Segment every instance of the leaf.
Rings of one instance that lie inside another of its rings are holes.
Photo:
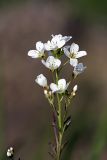
[[[64,129],[65,127],[64,131],[65,130],[70,126],[71,122],[71,116],[67,117],[67,118],[64,122]]]

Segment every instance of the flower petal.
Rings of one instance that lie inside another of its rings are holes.
[[[46,61],[46,67],[52,70],[54,70],[54,57],[53,56],[49,56]]]
[[[39,58],[40,56],[38,51],[36,50],[31,50],[28,52],[28,56],[29,56],[33,58]]]
[[[77,66],[74,67],[73,73],[76,75],[81,74],[83,71],[84,73],[84,71],[86,68],[86,66],[83,66],[83,63],[78,63]]]
[[[61,61],[59,59],[55,59],[54,64],[54,69],[60,68],[58,67],[61,65]]]
[[[39,85],[43,87],[47,87],[47,78],[42,74],[40,74],[40,76],[39,74],[35,80],[35,82],[39,84]]]
[[[63,39],[67,42],[73,37],[71,36],[65,36],[61,39]]]
[[[61,65],[61,61],[59,59],[52,57],[54,56],[49,56],[46,61],[46,62],[43,60],[40,61],[45,65],[45,66],[51,70],[55,70],[56,69]]]
[[[58,87],[60,90],[60,92],[64,92],[66,89],[66,80],[64,79],[60,79],[58,82]]]
[[[46,64],[45,60],[42,59],[41,61],[44,66],[46,66]]]
[[[62,41],[58,41],[57,44],[58,48],[60,48],[64,46],[66,42],[64,41],[66,40],[60,40]]]
[[[40,41],[39,40],[36,44],[36,48],[39,52],[43,52],[44,50],[44,44]]]
[[[52,38],[51,42],[58,44],[56,43],[62,39],[62,35],[60,34],[56,35],[55,36],[53,35],[52,34]]]
[[[53,62],[55,58],[53,56],[49,56],[46,61],[47,62]]]
[[[64,36],[64,37],[60,34],[56,35],[55,36],[53,35],[52,34],[52,38],[51,42],[54,46],[55,50],[56,49],[63,47],[67,41],[68,42],[72,37],[70,36]],[[56,46],[56,47],[55,48],[55,46]]]
[[[77,66],[78,62],[78,60],[74,58],[70,58],[70,63],[73,67]]]
[[[74,56],[77,58],[79,58],[87,55],[87,52],[85,51],[80,51]]]
[[[65,55],[68,57],[70,56],[70,53],[66,47],[64,47],[63,50]]]
[[[50,85],[50,89],[51,89],[53,93],[58,91],[58,87],[55,83],[51,83]]]
[[[49,51],[54,50],[58,49],[57,48],[57,45],[56,44],[49,41],[46,41],[48,42],[44,44],[45,48],[45,50]]]
[[[79,51],[79,45],[74,43],[72,43],[70,48],[70,52],[72,53],[76,53],[75,54]]]
[[[45,50],[50,51],[50,44],[51,46],[50,41],[48,41],[48,42],[44,44],[45,48]]]

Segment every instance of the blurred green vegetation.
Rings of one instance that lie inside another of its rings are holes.
[[[94,135],[93,141],[90,153],[90,157],[89,160],[100,160],[101,158],[101,154],[102,156],[103,151],[107,144],[107,106],[101,115],[100,118],[98,122],[96,131]]]
[[[107,22],[106,23],[107,15],[107,2],[106,0],[100,1],[102,0],[88,0],[90,1],[86,0],[68,0],[66,1],[64,0],[65,3],[69,5],[67,6],[71,12],[72,13],[77,16],[83,19],[85,19],[85,21],[93,22],[100,21],[105,21],[106,24]]]
[[[0,0],[0,8],[5,7],[7,7],[12,5],[21,4],[19,3],[23,4],[21,3],[26,2],[29,0]]]
[[[102,2],[99,0],[88,0],[90,1],[86,0],[62,0],[65,4],[66,6],[67,4],[67,9],[69,10],[69,14],[71,10],[71,14],[72,13],[76,16],[81,17],[87,21],[96,21],[103,20],[107,19],[107,1],[105,0],[102,1]],[[0,0],[0,7],[4,7],[18,4],[27,2],[44,3],[45,5],[45,1],[47,3],[51,2],[48,0]],[[61,2],[60,0],[56,2],[55,3]]]
[[[84,151],[84,145],[82,146],[80,147],[83,147],[83,155],[80,156],[80,160],[86,160],[84,159],[91,160],[101,160],[101,157],[103,153],[104,149],[106,149],[107,141],[107,109],[105,109],[101,114],[97,123],[95,121],[91,116],[91,113],[90,116],[90,122],[87,118],[87,113],[81,112],[77,113],[72,122],[72,124],[71,129],[68,135],[69,142],[65,150],[65,154],[63,156],[63,160],[68,160],[72,159],[72,154],[78,144],[79,140],[81,140],[83,141],[83,145],[85,142],[87,146],[91,146],[88,148],[88,152],[86,151]]]

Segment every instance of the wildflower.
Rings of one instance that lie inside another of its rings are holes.
[[[78,58],[82,57],[86,55],[87,55],[86,51],[79,51],[79,45],[74,43],[71,44],[71,46],[66,46],[65,44],[73,37],[69,36],[63,36],[60,34],[56,35],[52,35],[52,38],[44,44],[40,41],[36,43],[36,50],[30,50],[27,54],[33,58],[41,58],[41,60],[42,64],[50,70],[53,78],[53,83],[49,84],[48,86],[47,79],[43,74],[38,75],[35,81],[38,84],[42,87],[45,97],[48,101],[52,109],[53,116],[52,114],[53,121],[52,124],[54,132],[55,140],[55,145],[51,144],[52,153],[51,151],[50,154],[54,159],[60,159],[62,152],[62,148],[64,148],[63,143],[63,134],[67,128],[68,128],[71,123],[71,116],[69,116],[69,107],[72,100],[76,94],[78,87],[76,84],[70,92],[68,89],[69,84],[72,82],[70,76],[70,79],[68,83],[67,83],[65,79],[59,79],[60,75],[61,75],[63,70],[62,70],[68,62],[69,61],[71,66],[73,66],[73,72],[72,77],[74,80],[77,76],[77,75],[82,73],[86,68],[83,64],[78,62]],[[69,59],[63,63],[65,64],[62,64],[61,59],[65,54],[68,58]],[[6,156],[11,156],[10,151],[9,149]],[[44,57],[44,53],[45,51],[47,55],[48,53],[48,57]]]
[[[48,88],[47,87],[47,79],[43,74],[39,74],[41,75],[38,75],[35,81],[35,82],[39,84],[40,86]]]
[[[83,71],[84,73],[84,71],[86,68],[86,66],[83,66],[83,63],[78,63],[74,68],[73,72],[75,77],[79,74],[81,74]]]
[[[85,51],[79,51],[79,45],[74,43],[72,43],[70,47],[64,47],[63,49],[66,56],[70,58],[70,64],[74,67],[78,64],[78,60],[77,59],[79,58],[87,55],[87,52]],[[67,49],[70,48],[70,51]]]
[[[13,147],[10,147],[7,151],[7,157],[12,157],[14,153]]]
[[[47,41],[47,43],[45,43],[45,49],[48,51],[53,50],[57,50],[59,48],[63,47],[67,41],[68,42],[72,37],[70,36],[64,36],[64,37],[60,34],[54,36],[53,34],[52,37],[51,41]]]
[[[44,44],[40,41],[36,43],[36,50],[31,50],[28,52],[28,56],[29,56],[33,58],[40,58],[44,56]]]
[[[53,71],[58,68],[61,64],[61,61],[59,59],[52,57],[54,56],[49,56],[46,61],[46,63],[43,59],[42,62],[47,68],[48,68]]]
[[[58,84],[52,83],[51,82],[50,87],[53,93],[57,92],[58,93],[64,93],[67,89],[69,84],[68,82],[67,84],[65,79],[60,79],[58,82]]]

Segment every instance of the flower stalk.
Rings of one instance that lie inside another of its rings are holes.
[[[27,55],[33,58],[37,58],[41,59],[42,64],[52,72],[53,84],[52,82],[49,86],[47,78],[42,74],[38,75],[35,81],[39,86],[43,87],[45,96],[47,99],[51,107],[53,120],[52,124],[55,138],[55,143],[51,144],[52,152],[51,151],[50,154],[55,160],[61,160],[61,154],[64,148],[66,143],[63,142],[63,138],[66,130],[70,125],[71,121],[71,117],[68,113],[68,110],[70,106],[72,100],[76,94],[77,90],[77,86],[76,84],[70,92],[68,89],[70,84],[71,86],[71,78],[72,74],[74,79],[86,69],[86,67],[82,65],[84,64],[78,62],[79,58],[87,55],[87,51],[79,51],[79,45],[72,43],[71,46],[65,46],[65,44],[73,37],[69,36],[64,36],[64,37],[60,34],[58,35],[52,35],[52,39],[48,41],[46,42],[48,43],[43,43],[40,41],[36,43],[36,50],[30,50]],[[67,84],[66,79],[60,79],[60,74],[62,70],[68,63],[73,67],[73,69],[71,73],[70,79]],[[64,54],[68,59],[62,65],[61,59]]]

